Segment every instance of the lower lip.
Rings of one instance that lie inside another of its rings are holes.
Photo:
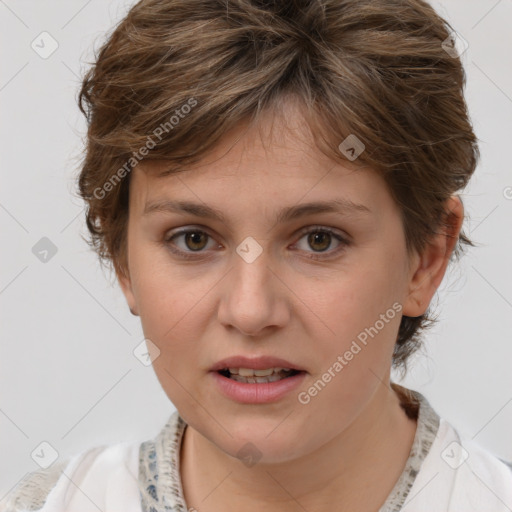
[[[303,381],[306,375],[304,371],[290,377],[285,378],[275,382],[265,383],[242,383],[226,377],[213,370],[212,375],[217,385],[226,396],[235,401],[241,403],[249,404],[268,403],[277,401],[298,387]]]

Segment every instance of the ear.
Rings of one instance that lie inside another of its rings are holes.
[[[403,314],[410,317],[416,317],[425,313],[435,292],[441,283],[444,276],[452,253],[458,240],[458,236],[464,219],[464,212],[462,202],[458,196],[452,196],[445,203],[446,216],[445,220],[446,226],[441,226],[441,232],[435,235],[425,248],[421,255],[417,253],[411,261],[409,285],[409,293],[404,301]]]
[[[125,297],[131,313],[136,316],[140,315],[139,314],[136,305],[136,300],[133,291],[131,279],[128,272],[117,268],[116,273],[118,281]]]

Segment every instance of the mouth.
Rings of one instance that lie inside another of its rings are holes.
[[[293,390],[297,389],[304,381],[308,372],[297,368],[277,366],[277,361],[273,359],[274,366],[262,362],[254,363],[258,368],[237,367],[233,365],[220,364],[209,373],[213,376],[214,386],[226,397],[232,401],[241,404],[263,405],[276,402],[292,395]],[[247,364],[247,360],[241,363]],[[285,361],[281,360],[280,365]]]
[[[252,384],[260,384],[277,382],[294,376],[300,373],[306,373],[302,371],[288,368],[274,367],[266,369],[235,368],[224,368],[216,371],[222,376],[241,383]]]

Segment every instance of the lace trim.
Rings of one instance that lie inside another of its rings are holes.
[[[183,435],[187,425],[175,410],[155,440],[141,443],[139,454],[139,486],[141,498],[142,512],[187,512],[181,481],[179,463],[179,457]],[[396,512],[400,511],[405,501],[423,462],[437,434],[440,418],[423,395],[417,392],[392,383],[392,387],[401,399],[401,404],[409,417],[417,418],[417,428],[409,456],[402,474],[379,512]]]
[[[139,453],[139,487],[141,498],[142,512],[188,512],[182,490],[179,466],[179,459],[182,437],[185,430],[186,424],[176,410],[155,439],[141,443]]]
[[[409,417],[415,417],[415,411],[417,415],[417,428],[409,456],[404,469],[395,485],[383,506],[379,510],[379,512],[399,512],[402,508],[405,501],[413,485],[420,468],[430,449],[438,432],[440,421],[439,415],[434,411],[425,397],[418,392],[405,388],[394,383],[390,383],[392,387],[401,399],[401,405],[406,411]]]
[[[10,512],[23,511],[28,511],[33,512],[41,509],[44,505],[50,492],[53,488],[62,474],[69,461],[66,459],[59,462],[46,469],[37,470],[26,474],[7,497],[7,499],[0,509]]]

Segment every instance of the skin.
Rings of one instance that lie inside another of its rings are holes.
[[[183,173],[160,177],[165,161],[142,161],[131,176],[127,246],[128,265],[126,274],[118,276],[130,309],[140,316],[144,333],[161,351],[152,364],[164,390],[187,424],[180,454],[181,476],[187,505],[200,511],[331,511],[334,502],[337,510],[375,511],[384,503],[404,468],[415,435],[416,421],[407,418],[390,386],[391,357],[400,322],[399,313],[306,405],[300,404],[294,391],[276,403],[251,405],[232,402],[215,387],[209,369],[217,360],[240,353],[249,357],[268,354],[289,359],[309,372],[299,391],[307,390],[350,346],[360,332],[372,325],[398,301],[406,315],[417,316],[424,313],[442,280],[463,219],[461,200],[452,196],[445,206],[451,211],[450,228],[433,239],[422,254],[407,255],[400,213],[381,177],[370,168],[330,161],[314,147],[297,109],[286,105],[286,117],[267,115],[258,131],[255,127],[230,131],[207,158]],[[275,214],[284,206],[346,197],[371,209],[368,215],[319,213],[278,225]],[[222,210],[227,222],[167,211],[143,215],[146,203],[164,199],[192,201]],[[343,247],[333,236],[315,243],[299,230],[310,227],[329,227],[352,241]],[[264,250],[254,262],[248,264],[234,249],[250,235]],[[262,455],[255,465],[246,466],[235,455],[248,441],[254,444]],[[205,231],[207,238],[191,241],[182,235],[170,242],[169,237],[180,227]],[[169,251],[172,246],[196,257],[188,260]]]

